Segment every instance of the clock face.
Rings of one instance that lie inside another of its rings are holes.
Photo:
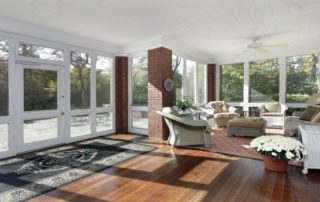
[[[164,87],[166,91],[172,91],[173,87],[173,81],[169,78],[165,80],[164,83]]]

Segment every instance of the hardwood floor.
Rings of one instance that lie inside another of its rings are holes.
[[[32,201],[129,201],[231,201],[251,201],[255,202],[274,201],[294,201],[313,202],[320,201],[320,170],[311,170],[308,175],[301,174],[301,167],[296,167],[290,166],[287,173],[273,173],[265,170],[262,161],[229,156],[219,154],[200,150],[177,148],[171,149],[165,142],[148,139],[137,135],[126,135],[118,134],[110,136],[115,139],[121,139],[144,143],[156,147],[153,151],[122,163],[78,181],[52,191],[33,199]]]

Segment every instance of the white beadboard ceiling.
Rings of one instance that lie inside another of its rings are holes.
[[[250,43],[253,38],[257,38],[265,44],[286,43],[290,46],[296,46],[320,44],[320,0],[230,0],[226,1],[220,0],[132,0],[4,0],[0,0],[0,16],[21,21],[48,28],[94,39],[121,46],[137,42],[157,36],[163,37],[216,57],[236,54]]]

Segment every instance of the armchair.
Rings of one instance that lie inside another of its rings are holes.
[[[206,104],[205,108],[201,108],[201,111],[205,112],[206,114],[205,116],[207,120],[209,125],[216,128],[226,127],[229,120],[240,117],[241,111],[238,109],[234,107],[230,107],[225,101],[211,101]]]
[[[208,126],[207,122],[203,120],[194,120],[186,118],[182,118],[178,116],[178,112],[170,107],[163,107],[162,112],[158,111],[157,113],[162,115],[169,129],[170,133],[168,140],[168,143],[173,146],[180,146],[199,145],[203,145],[207,147],[212,147],[211,133],[206,130]]]
[[[262,104],[259,109],[260,113],[260,117],[265,119],[267,122],[267,127],[283,127],[284,122],[285,112],[288,108],[284,105],[280,103],[270,103],[266,104]]]

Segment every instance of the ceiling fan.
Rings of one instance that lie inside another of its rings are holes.
[[[252,43],[248,44],[247,48],[246,48],[239,54],[243,54],[249,51],[251,51],[251,50],[260,52],[262,54],[267,54],[272,52],[267,48],[280,48],[289,46],[286,44],[273,44],[265,45],[262,43],[257,41],[257,39],[254,39]]]

